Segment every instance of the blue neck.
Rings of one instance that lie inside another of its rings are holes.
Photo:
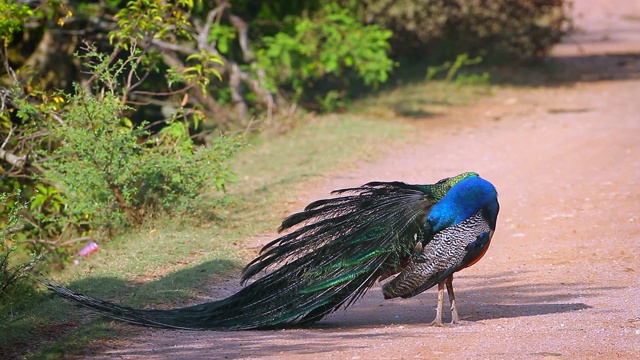
[[[495,222],[498,210],[497,193],[494,186],[489,182],[479,177],[475,176],[462,180],[452,187],[442,199],[433,206],[426,220],[426,224],[433,232],[437,232],[443,229],[457,224],[472,216],[482,209],[485,208],[493,219],[487,219],[491,222]]]

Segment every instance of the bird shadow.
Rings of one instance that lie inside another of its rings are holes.
[[[588,309],[591,307],[582,301],[618,287],[594,286],[579,282],[566,283],[542,282],[530,282],[519,279],[525,272],[516,273],[510,272],[498,272],[485,274],[481,276],[469,275],[458,276],[454,282],[458,311],[464,321],[479,321],[506,318],[516,318],[563,313]],[[433,289],[409,299],[401,299],[383,300],[378,289],[374,287],[361,301],[338,316],[330,316],[327,320],[316,325],[324,327],[350,327],[401,324],[426,324],[435,317],[435,307],[437,300],[437,292]],[[444,320],[449,321],[448,301],[445,300]]]

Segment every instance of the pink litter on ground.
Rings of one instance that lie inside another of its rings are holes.
[[[78,256],[81,256],[86,258],[90,255],[98,251],[99,248],[97,243],[93,242],[90,242],[77,253]]]

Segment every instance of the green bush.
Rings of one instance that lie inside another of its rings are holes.
[[[29,283],[30,281],[29,275],[42,260],[43,256],[36,256],[33,252],[25,256],[21,256],[18,246],[14,238],[14,234],[20,226],[18,212],[24,208],[17,200],[18,196],[5,193],[0,193],[0,203],[9,216],[0,223],[0,305],[2,305],[16,294],[21,292],[25,289],[30,289]]]
[[[221,136],[210,147],[194,146],[185,123],[174,121],[154,136],[142,128],[132,128],[121,114],[126,110],[117,94],[108,92],[98,97],[80,88],[70,99],[65,116],[66,123],[53,128],[54,137],[61,143],[54,153],[54,160],[50,161],[44,175],[47,180],[60,186],[65,196],[66,213],[80,225],[95,229],[141,224],[147,215],[158,213],[178,213],[189,209],[192,200],[209,189],[223,190],[225,183],[233,178],[228,166],[228,160],[240,146],[238,139]]]
[[[344,78],[361,80],[367,85],[375,85],[385,82],[395,63],[386,55],[389,48],[388,40],[393,34],[389,31],[380,29],[378,25],[364,25],[359,22],[353,10],[329,3],[313,17],[287,17],[284,30],[275,35],[262,38],[263,47],[258,50],[258,59],[261,68],[266,70],[269,78],[273,80],[272,88],[289,86],[294,92],[294,102],[300,101],[305,93],[311,91],[318,92],[317,84],[321,81],[334,81]],[[335,88],[345,88],[343,84],[328,91],[320,97],[318,102],[325,108],[330,108],[347,94],[335,92]]]
[[[131,78],[145,78],[145,70],[137,66],[146,60],[144,52],[132,47],[126,58],[114,59],[88,44],[80,58],[95,77],[89,88],[76,85],[72,93],[35,91],[26,97],[16,86],[10,95],[15,109],[0,124],[9,128],[10,139],[16,153],[4,152],[13,160],[7,162],[7,173],[30,174],[1,179],[0,191],[9,192],[19,188],[23,200],[31,203],[23,212],[26,224],[15,236],[15,243],[37,253],[55,253],[57,260],[65,260],[78,243],[99,238],[104,230],[111,233],[141,224],[147,219],[161,214],[180,215],[195,209],[195,205],[214,207],[195,200],[201,195],[224,190],[225,184],[234,178],[229,165],[230,157],[243,146],[240,138],[218,135],[196,145],[189,132],[205,120],[201,112],[183,107],[173,109],[161,126],[144,123],[135,126],[127,116],[134,110],[126,104],[125,93],[131,90]],[[201,76],[195,76],[190,84],[201,86]],[[185,68],[181,79],[191,76],[191,68]],[[0,220],[8,214],[6,208],[0,210]]]

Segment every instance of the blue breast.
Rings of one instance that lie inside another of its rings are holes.
[[[436,204],[432,208],[425,222],[425,226],[429,228],[434,232],[438,232],[445,228],[458,224],[484,208],[493,219],[498,213],[497,193],[495,187],[489,182],[479,177],[474,176],[462,180],[452,187],[444,197]]]

